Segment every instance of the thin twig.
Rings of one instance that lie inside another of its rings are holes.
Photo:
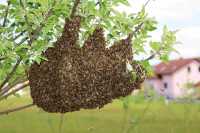
[[[62,133],[62,130],[64,118],[64,114],[61,114],[60,119],[59,129],[59,133]]]
[[[96,4],[95,3],[96,6],[101,4],[100,0],[98,0]]]
[[[55,124],[52,123],[52,119],[50,117],[51,114],[49,114],[47,118],[48,125],[51,131],[51,133],[58,133],[54,131],[56,130],[55,129],[53,125]]]
[[[39,32],[40,34],[40,32],[45,25],[45,24],[48,19],[52,14],[52,9],[50,9],[45,16],[44,20],[40,25],[40,26],[35,29],[32,34],[32,37],[30,41],[32,42],[37,39],[38,35]]]
[[[129,110],[125,109],[123,115],[123,119],[121,125],[122,123],[121,132],[122,133],[126,133],[126,127],[128,119],[128,111]]]
[[[44,20],[45,21],[41,22],[40,26],[39,26],[34,30],[32,34],[32,39],[31,37],[30,42],[32,42],[37,39],[38,35],[38,33],[40,33],[43,28],[45,25],[45,24],[48,20],[51,15],[52,15],[54,6],[56,5],[56,0],[54,0],[52,5],[52,9],[51,7],[46,14],[44,16]]]
[[[4,86],[10,79],[13,75],[17,69],[17,68],[20,64],[22,60],[21,58],[19,59],[18,59],[16,63],[9,74],[7,76],[3,82],[2,82],[0,86],[0,91]]]
[[[33,35],[30,41],[31,43],[35,40],[36,40],[38,36],[37,34],[41,31],[45,24],[45,23],[51,15],[53,10],[53,6],[54,7],[56,2],[54,1],[52,8],[50,9],[49,10],[45,16],[44,21],[40,26],[39,25],[37,29],[36,27],[36,29],[33,33]],[[7,82],[8,82],[15,72],[20,63],[21,63],[22,59],[19,59],[16,64],[13,68],[12,70],[7,76],[0,86],[0,91],[4,86]],[[23,43],[29,39],[26,37],[23,39],[21,39],[23,40],[16,45],[19,45]]]
[[[152,58],[156,58],[155,57],[157,54],[156,53],[158,52],[154,53],[147,58],[142,61],[148,61],[154,59]]]
[[[145,59],[141,61],[148,61],[153,59],[157,56],[155,55],[159,55],[162,51],[163,48],[162,47],[157,51],[155,52]]]
[[[39,26],[31,33],[30,33],[32,37],[31,39],[30,37],[29,43],[31,42],[31,43],[37,39],[38,35],[41,31],[45,25],[45,24],[48,20],[51,15],[52,15],[54,6],[56,5],[56,0],[54,0],[52,6],[47,12],[44,16],[44,18],[43,22],[41,22]],[[19,43],[16,44],[19,45],[20,45],[29,39],[28,37],[23,38]]]
[[[0,57],[0,61],[2,61],[6,59],[6,57]]]
[[[131,39],[133,38],[134,35],[136,37],[138,32],[139,32],[142,27],[144,24],[144,22],[141,22],[135,29],[132,33],[129,34],[128,38]],[[160,54],[160,53],[162,49],[163,48],[160,49],[142,61],[148,61],[154,58],[156,58],[154,57],[158,54]],[[144,3],[144,8],[146,8],[148,4],[149,4],[151,0],[147,0],[145,4]]]
[[[24,43],[24,42],[28,40],[28,37],[23,38],[19,43],[15,44],[17,45],[20,45]]]
[[[24,14],[26,24],[29,26],[30,23],[29,22],[26,9],[24,3],[23,4],[22,0],[19,0],[20,5],[24,11],[25,12],[25,16]]]
[[[44,16],[44,21],[42,22],[41,23],[39,27],[37,27],[34,33],[38,33],[36,32],[39,31],[45,26],[45,24],[50,16],[52,15],[54,6],[57,4],[56,1],[57,0],[54,0],[52,6],[47,12]]]
[[[146,107],[144,109],[139,119],[138,119],[136,124],[137,124],[143,120],[145,115],[150,107],[150,106],[152,103],[153,98],[151,98],[148,103]],[[126,133],[130,133],[129,132],[134,130],[131,129],[133,129],[138,125],[134,125],[134,126],[133,128],[133,124],[132,126],[128,128]]]
[[[29,81],[25,82],[20,86],[15,88],[14,86],[15,89],[7,94],[1,97],[0,96],[0,101],[7,98],[8,97],[15,94],[17,92],[23,89],[28,86],[29,86],[29,82],[27,82]]]
[[[25,30],[23,31],[14,37],[13,40],[14,42],[16,40],[23,35],[26,31]]]
[[[19,79],[21,80],[16,80],[14,83],[3,88],[0,92],[0,97],[4,95],[10,90],[16,86],[20,85],[21,84],[22,84],[28,80],[26,79]]]
[[[134,35],[136,37],[138,32],[139,32],[142,27],[144,23],[145,22],[141,22],[135,29],[133,32],[129,34],[128,38],[131,39],[133,38]]]
[[[147,0],[145,4],[144,3],[144,8],[146,8],[148,4],[149,4],[151,0]]]
[[[159,53],[163,50],[162,49],[161,47],[159,50],[155,52],[145,59],[142,61],[148,61],[154,59],[156,55],[161,54]],[[144,8],[146,8],[146,7],[150,2],[152,0],[146,0],[148,1],[144,4]]]
[[[23,2],[21,1],[23,0],[20,0],[20,5],[24,11],[25,12],[24,19],[25,17],[25,21],[27,25],[27,29],[30,40],[32,40],[32,36],[31,31],[32,27],[30,23],[27,15],[27,11],[25,6]],[[33,43],[29,41],[29,43],[28,41],[29,45],[30,45]]]
[[[35,104],[31,103],[33,104],[30,104],[23,106],[12,109],[7,110],[0,112],[0,115],[7,115],[14,112],[22,110],[35,106]]]
[[[7,26],[6,25],[8,14],[10,6],[10,0],[8,0],[7,4],[7,8],[6,9],[4,18],[2,26],[3,27]]]
[[[32,33],[34,33],[33,36],[30,41],[31,43],[35,40],[37,39],[37,34],[41,31],[44,26],[44,24],[48,19],[51,15],[52,13],[52,8],[50,9],[49,10],[45,16],[44,21],[38,28],[36,28],[35,32]],[[3,89],[3,87],[10,79],[16,70],[19,64],[21,63],[22,59],[19,59],[16,64],[13,68],[12,70],[7,76],[0,86],[0,91],[1,89],[2,87]],[[16,45],[19,45],[23,43],[29,39],[26,37],[23,39],[21,39],[23,40]]]
[[[80,0],[75,0],[74,3],[74,5],[71,12],[70,18],[73,18],[75,16],[77,9],[78,5],[80,4]]]
[[[144,24],[144,22],[142,22],[139,24],[138,25],[133,32],[129,34],[128,38],[131,39],[132,39],[134,35],[136,37],[138,32],[140,31]],[[146,8],[150,2],[152,0],[147,0],[145,3],[143,8]],[[140,12],[139,11],[139,13],[140,13]]]

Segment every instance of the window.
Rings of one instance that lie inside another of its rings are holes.
[[[189,66],[187,69],[189,74],[191,71],[191,67]]]
[[[163,84],[165,86],[159,90],[162,90],[160,91],[164,93],[168,87],[168,84],[166,82]]]
[[[164,83],[164,88],[168,88],[168,84],[166,83]]]
[[[157,78],[161,80],[162,79],[162,75],[160,74],[156,75],[159,77]]]

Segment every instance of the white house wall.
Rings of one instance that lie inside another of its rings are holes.
[[[199,71],[200,63],[196,61],[194,61],[189,64],[185,66],[173,74],[173,93],[174,97],[179,97],[183,95],[184,91],[184,89],[187,89],[186,86],[187,83],[194,83],[194,84],[200,81],[200,73]],[[188,72],[188,67],[192,68],[191,69],[191,70],[192,71]]]
[[[180,69],[174,73],[170,75],[164,75],[163,74],[162,79],[149,79],[148,81],[154,88],[158,94],[164,95],[171,98],[175,98],[180,97],[183,95],[185,87],[187,86],[184,86],[188,83],[196,83],[200,81],[200,73],[199,71],[200,63],[194,60],[194,61],[189,64],[184,66]],[[167,83],[168,85],[168,87],[166,88],[164,88],[164,83]],[[188,73],[188,67],[192,68],[191,69],[190,73]]]

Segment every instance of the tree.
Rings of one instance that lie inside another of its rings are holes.
[[[74,0],[8,0],[6,5],[0,4],[0,20],[1,24],[0,31],[1,36],[0,37],[0,100],[3,100],[28,86],[27,75],[30,65],[34,62],[40,63],[43,60],[47,60],[41,54],[49,47],[53,47],[53,44],[60,35],[63,27],[65,18],[71,18],[73,15],[78,14],[84,18],[81,25],[80,40],[80,45],[83,45],[84,41],[88,36],[94,30],[95,26],[90,25],[102,25],[105,31],[108,44],[110,44],[129,35],[133,36],[133,46],[134,54],[137,55],[145,54],[147,59],[137,61],[144,65],[148,72],[152,71],[149,61],[154,58],[166,61],[170,52],[174,50],[173,46],[176,41],[175,31],[169,31],[166,25],[163,29],[163,33],[161,41],[153,41],[149,35],[151,32],[156,30],[157,22],[154,18],[149,17],[145,10],[145,8],[150,1],[150,0],[147,1],[139,12],[135,14],[130,14],[118,11],[117,8],[120,5],[130,6],[128,0]],[[16,110],[32,106],[27,104],[27,106],[21,107]],[[11,110],[5,113],[13,112]],[[21,83],[21,86],[17,85]]]

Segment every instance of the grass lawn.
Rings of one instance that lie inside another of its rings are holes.
[[[131,102],[131,106],[127,112],[123,111],[122,102],[116,101],[106,106],[100,110],[83,110],[79,112],[69,113],[65,114],[64,116],[62,133],[200,133],[200,105],[194,104],[183,104],[171,103],[168,105],[166,105],[162,102],[151,102],[139,101]],[[19,112],[13,113],[7,116],[0,116],[0,133],[59,133],[59,126],[61,115],[59,114],[52,114],[46,113],[39,109],[35,107]],[[1,101],[0,106],[0,110],[3,110],[20,105],[26,104],[31,102],[30,98],[11,98],[6,101]]]

